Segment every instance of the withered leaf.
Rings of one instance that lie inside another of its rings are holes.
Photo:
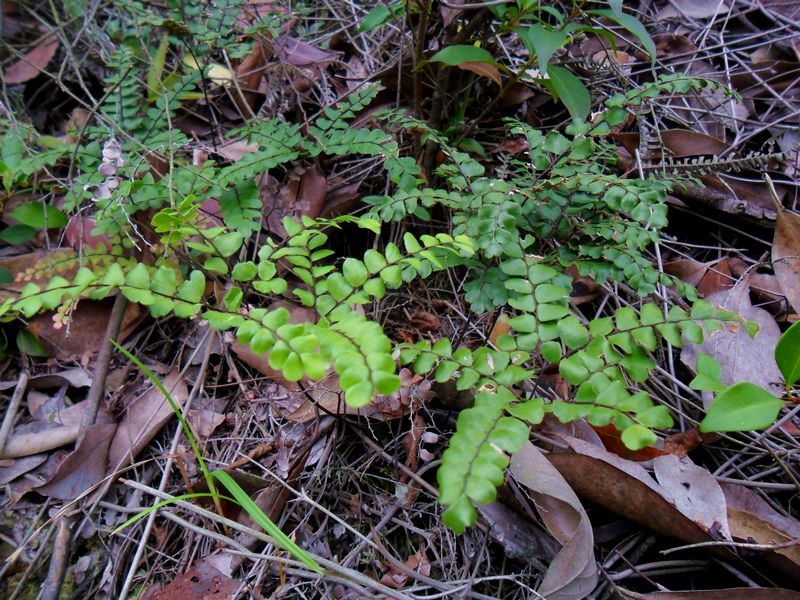
[[[772,256],[773,268],[783,292],[795,312],[800,312],[800,215],[787,210],[779,210],[778,212],[772,250]]]
[[[563,546],[550,564],[538,592],[550,600],[568,600],[585,597],[593,590],[598,580],[599,573],[594,556],[594,541],[591,523],[581,503],[568,483],[533,444],[526,442],[522,449],[513,455],[510,468],[511,475],[530,490],[542,518],[549,531]]]

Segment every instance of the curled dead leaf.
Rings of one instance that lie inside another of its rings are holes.
[[[594,541],[591,523],[580,501],[570,485],[534,445],[527,441],[521,449],[512,456],[510,471],[515,479],[530,490],[537,509],[548,530],[563,546],[551,562],[537,593],[551,600],[569,600],[586,597],[594,588],[599,578],[599,573],[594,556]]]

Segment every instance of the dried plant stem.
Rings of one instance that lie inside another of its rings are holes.
[[[85,434],[86,430],[94,424],[98,413],[100,402],[105,393],[107,376],[109,368],[112,351],[111,341],[118,337],[122,322],[128,305],[128,301],[123,294],[119,293],[115,298],[105,335],[98,353],[91,387],[87,397],[87,406],[84,412],[78,437],[78,444],[80,444]]]
[[[54,547],[49,566],[47,577],[42,587],[41,600],[58,600],[64,577],[70,552],[70,541],[71,537],[70,526],[70,517],[65,514],[57,522],[57,531],[54,543]]]
[[[23,396],[27,388],[29,378],[29,374],[27,370],[22,370],[15,388],[10,402],[5,414],[0,430],[0,457],[4,456],[3,451],[7,442]]]

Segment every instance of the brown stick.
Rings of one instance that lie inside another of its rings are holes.
[[[83,415],[80,431],[78,438],[78,445],[82,441],[86,430],[94,424],[99,408],[100,400],[105,395],[106,381],[111,357],[112,347],[111,341],[118,337],[122,322],[129,302],[122,293],[118,293],[115,299],[103,341],[98,353],[91,387],[87,397],[87,406]]]
[[[56,537],[54,541],[54,547],[49,566],[47,577],[42,588],[41,600],[58,600],[63,581],[70,552],[69,542],[71,537],[70,532],[70,518],[66,515],[64,515],[58,520]]]
[[[26,390],[29,379],[29,374],[27,370],[23,369],[20,374],[17,385],[14,390],[12,397],[0,428],[0,457],[3,453],[3,450],[7,442],[23,396]]]

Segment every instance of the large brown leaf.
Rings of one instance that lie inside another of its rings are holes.
[[[85,299],[80,301],[75,309],[70,312],[67,322],[62,322],[62,316],[57,313],[45,312],[30,319],[28,330],[37,336],[50,356],[66,361],[97,352],[104,339],[114,300],[106,299],[97,301]],[[127,305],[117,340],[122,342],[130,335],[146,316],[139,305],[131,302]]]
[[[670,492],[654,480],[640,464],[620,458],[602,448],[576,438],[560,436],[570,447],[572,451],[551,453],[546,457],[555,466],[577,494],[654,531],[690,543],[714,540],[705,526],[693,521],[673,504]],[[695,503],[702,504],[705,500],[699,494],[697,489],[694,496]],[[730,555],[727,550],[722,550],[725,554]]]
[[[185,573],[180,574],[170,583],[162,588],[152,588],[143,596],[143,600],[228,600],[234,597],[239,588],[241,583],[223,574],[205,562],[200,561]]]

